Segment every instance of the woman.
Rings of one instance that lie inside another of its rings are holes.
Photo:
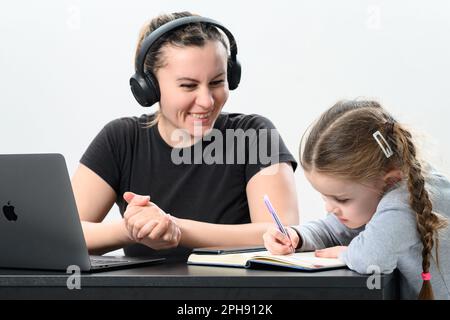
[[[147,106],[159,101],[160,109],[153,114],[114,120],[105,126],[86,151],[72,180],[73,187],[88,248],[91,253],[101,253],[124,247],[128,256],[161,256],[184,259],[193,247],[263,245],[262,235],[271,221],[263,202],[263,194],[268,194],[285,224],[295,224],[299,219],[293,171],[297,165],[270,121],[258,115],[230,114],[221,112],[231,90],[236,88],[240,79],[240,66],[236,58],[237,48],[232,35],[226,28],[211,20],[184,12],[158,16],[142,29],[136,52],[136,73],[130,81],[134,95],[140,104]],[[119,207],[124,220],[107,223],[102,221],[115,202]],[[230,43],[230,57],[226,39],[219,30],[224,31]]]

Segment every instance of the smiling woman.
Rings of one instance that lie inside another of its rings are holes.
[[[241,72],[237,57],[237,45],[231,32],[216,21],[184,12],[158,16],[143,27],[137,45],[135,73],[130,80],[131,89],[139,105],[150,106],[159,102],[159,111],[140,116],[117,119],[108,123],[92,142],[81,159],[81,164],[71,179],[89,250],[98,254],[122,247],[128,256],[158,256],[185,260],[193,247],[262,245],[262,234],[272,222],[264,206],[263,195],[269,195],[284,224],[298,223],[298,211],[293,172],[297,165],[271,121],[259,115],[231,114],[222,112],[230,91],[238,88]],[[102,221],[115,201],[124,219],[117,222],[107,223]],[[194,155],[194,161],[174,161],[174,154],[180,155],[179,159],[185,159],[185,155]],[[218,162],[202,158],[205,154]],[[260,152],[253,152],[257,147]]]
[[[227,60],[227,51],[221,42],[208,41],[201,47],[193,47],[181,48],[170,45],[165,47],[164,52],[167,61],[164,67],[159,69],[156,74],[161,91],[160,110],[158,121],[158,128],[163,139],[171,146],[175,146],[179,141],[173,138],[175,130],[185,130],[192,139],[190,145],[203,136],[213,125],[228,98],[229,92],[226,80]]]

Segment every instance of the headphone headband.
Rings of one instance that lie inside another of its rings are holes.
[[[214,26],[220,29],[225,33],[228,38],[230,45],[230,55],[233,62],[236,58],[237,54],[237,46],[234,37],[230,31],[219,22],[209,18],[198,16],[189,16],[176,19],[164,24],[153,31],[144,40],[139,51],[135,66],[137,75],[138,74],[144,75],[144,67],[145,59],[153,44],[160,38],[165,34],[173,30],[186,25],[196,23],[206,23]]]

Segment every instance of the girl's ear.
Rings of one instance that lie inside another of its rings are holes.
[[[389,189],[402,180],[402,174],[401,170],[397,169],[395,169],[386,173],[384,177],[383,176],[383,180],[385,184],[385,191],[389,190]]]

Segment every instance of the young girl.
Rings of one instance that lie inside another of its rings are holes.
[[[419,161],[411,133],[375,101],[347,101],[338,103],[322,115],[302,143],[301,162],[306,177],[313,187],[322,194],[328,214],[326,218],[288,229],[291,241],[275,228],[270,228],[263,236],[266,248],[273,254],[289,254],[293,247],[305,251],[316,250],[317,257],[337,257],[344,261],[349,268],[360,273],[372,273],[374,269],[387,274],[397,268],[400,272],[400,297],[407,299],[449,299],[450,271],[450,235],[447,220],[450,213],[450,182],[443,176]]]

